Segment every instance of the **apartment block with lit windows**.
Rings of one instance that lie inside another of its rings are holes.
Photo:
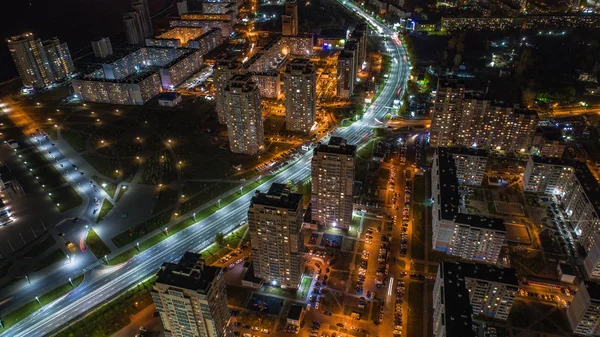
[[[199,254],[186,252],[178,263],[164,263],[158,273],[158,277],[153,287],[152,297],[165,329],[165,337],[172,337],[187,336],[194,337],[231,337],[232,333],[228,324],[230,313],[227,304],[226,286],[221,268],[213,267],[206,264]]]
[[[472,315],[482,316],[501,321],[506,321],[510,312],[519,288],[518,280],[514,269],[497,267],[485,264],[444,261],[440,264],[433,290],[434,314],[433,332],[435,337],[462,337],[475,336],[471,328]]]
[[[264,131],[260,93],[257,84],[253,81],[250,73],[244,74],[236,74],[230,78],[223,92],[224,100],[224,116],[228,134],[230,151],[236,153],[255,155],[262,151],[264,144]]]
[[[476,186],[480,186],[483,180],[483,177],[487,167],[488,155],[487,151],[477,149],[460,147],[444,148],[439,147],[437,151],[440,152],[447,152],[453,158],[456,168],[456,173],[459,184],[463,184]]]
[[[461,81],[450,79],[439,79],[434,105],[430,135],[430,143],[432,147],[445,146],[459,146],[481,148],[498,151],[522,153],[528,151],[532,144],[539,117],[534,111],[512,107],[501,103],[482,99],[480,94],[468,93]]]
[[[248,219],[251,242],[255,276],[269,282],[274,285],[279,285],[283,287],[298,288],[304,268],[303,255],[304,242],[302,229],[303,217],[302,194],[292,193],[287,185],[273,183],[267,193],[256,192],[251,201],[248,213]]]
[[[235,74],[239,73],[241,68],[241,63],[233,59],[216,59],[214,66],[213,77],[214,93],[214,97],[219,124],[225,124],[225,102],[224,91],[227,86],[228,80]]]
[[[39,39],[35,39],[33,33],[26,33],[21,35],[11,37],[7,42],[8,47],[19,74],[22,81],[23,85],[34,88],[40,88],[49,86],[55,83],[66,79],[74,74],[75,70],[68,47],[66,43],[61,43],[56,37],[45,41]]]
[[[525,192],[552,194],[561,194],[570,182],[572,178],[574,171],[573,167],[575,163],[571,161],[544,157],[530,156],[527,163],[523,177],[522,182]]]
[[[567,317],[574,334],[580,336],[596,336],[600,335],[600,284],[591,282],[581,282],[577,291],[567,310]]]
[[[309,59],[299,58],[294,58],[287,66],[284,75],[285,98],[286,120],[286,130],[293,131],[308,133],[315,122],[316,114],[316,75],[315,68]]]
[[[582,264],[588,279],[600,280],[600,202],[599,198],[600,186],[596,177],[586,163],[576,161],[562,160],[554,158],[530,157],[527,164],[523,178],[523,185],[526,192],[543,193],[557,196],[560,206],[564,211],[578,239],[579,243],[587,253]]]
[[[434,200],[432,212],[432,247],[436,250],[465,259],[496,264],[506,235],[506,228],[502,219],[471,214],[466,214],[459,189],[460,184],[457,172],[457,165],[451,152],[439,147],[434,154],[431,178],[432,195]]]
[[[101,66],[72,80],[72,86],[75,94],[85,101],[89,102],[130,105],[142,105],[160,93],[163,89],[171,90],[190,76],[199,71],[202,66],[202,56],[198,50],[179,48],[142,47],[119,57],[112,58]]]
[[[355,166],[356,146],[348,144],[345,139],[337,137],[331,137],[328,144],[319,143],[313,153],[311,173],[312,181],[311,203],[312,219],[316,221],[322,226],[342,228],[349,228],[352,221],[353,205],[353,186],[355,178]]]

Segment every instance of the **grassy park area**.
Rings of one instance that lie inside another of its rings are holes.
[[[70,186],[64,186],[49,192],[49,195],[52,200],[57,206],[60,212],[64,212],[76,207],[82,204],[82,199],[78,193]]]
[[[109,254],[110,250],[102,240],[93,229],[90,229],[86,238],[86,245],[94,254],[98,258],[104,258],[104,256]]]
[[[62,260],[66,257],[63,251],[59,248],[57,248],[48,254],[40,260],[36,269],[36,270],[40,270],[56,263]]]
[[[97,218],[96,223],[99,223],[108,213],[114,207],[112,203],[107,199],[104,199]]]

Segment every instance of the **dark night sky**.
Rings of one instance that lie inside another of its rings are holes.
[[[122,30],[121,13],[130,9],[130,0],[3,0],[2,16],[0,18],[0,76],[0,82],[18,75],[15,68],[6,44],[6,39],[13,35],[19,34],[23,32],[32,32],[35,36],[43,39],[55,36],[64,42],[68,43],[71,53],[83,47],[88,46],[90,41],[95,38],[114,35]],[[151,14],[164,7],[167,0],[149,0]]]

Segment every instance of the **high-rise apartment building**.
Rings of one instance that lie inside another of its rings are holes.
[[[432,247],[437,250],[466,259],[496,264],[506,235],[506,228],[502,219],[464,213],[459,192],[459,179],[457,173],[457,164],[452,153],[445,148],[438,148],[434,154],[431,179],[432,196],[434,200],[432,212],[432,226],[433,230],[432,241]],[[465,160],[459,158],[458,163],[465,167],[469,167],[461,162]]]
[[[48,86],[58,81],[64,80],[73,75],[75,71],[68,47],[66,43],[61,43],[56,37],[45,41],[39,39],[35,39],[32,33],[27,33],[20,35],[11,37],[7,42],[12,57],[21,78],[23,85],[35,88],[39,88]]]
[[[95,57],[101,58],[105,58],[113,54],[113,51],[111,42],[109,37],[105,37],[98,40],[95,40],[91,42],[91,43]]]
[[[75,68],[70,54],[69,49],[66,43],[62,43],[55,37],[48,40],[44,40],[42,44],[45,51],[49,62],[50,62],[52,70],[56,79],[64,80],[74,74]]]
[[[230,150],[235,153],[239,153],[253,155],[257,154],[263,149],[264,141],[264,133],[261,102],[259,89],[256,83],[252,81],[251,74],[236,74],[230,78],[223,92],[224,98],[224,114],[228,132]]]
[[[166,337],[188,336],[193,337],[228,337],[232,336],[228,323],[230,315],[227,303],[226,289],[222,269],[207,265],[199,254],[186,252],[178,263],[164,263],[158,273],[158,277],[153,288],[152,297],[164,325]]]
[[[591,282],[581,282],[577,291],[567,310],[567,317],[574,334],[580,336],[596,336],[600,335],[600,284]]]
[[[356,61],[356,52],[349,50],[342,50],[338,56],[337,63],[337,85],[336,96],[342,98],[348,98],[352,95],[356,81],[357,76]]]
[[[331,227],[344,228],[348,228],[352,222],[353,204],[353,188],[355,177],[355,164],[356,146],[347,144],[345,139],[337,137],[331,137],[328,145],[319,143],[314,150],[311,169],[312,185],[311,199],[312,219],[317,221],[321,225]]]
[[[241,64],[233,59],[217,59],[214,65],[213,77],[214,93],[214,97],[219,124],[225,124],[226,119],[225,116],[225,100],[224,91],[227,86],[228,80],[235,74],[239,72],[241,68]]]
[[[537,114],[533,111],[511,107],[477,97],[471,94],[466,94],[464,85],[455,80],[441,79],[438,83],[434,105],[430,135],[430,143],[432,147],[443,146],[457,146],[474,147],[507,152],[526,152],[532,144],[538,120]]]
[[[316,75],[315,68],[309,59],[295,58],[288,65],[284,74],[286,121],[286,129],[290,131],[296,131],[308,133],[315,122],[316,114]]]
[[[569,221],[580,244],[586,253],[583,265],[586,274],[589,279],[600,280],[600,201],[599,196],[600,184],[586,163],[552,158],[530,157],[526,167],[522,182],[526,192],[541,193],[556,195],[560,201],[560,205]]]
[[[132,8],[138,15],[141,24],[142,32],[143,39],[151,37],[154,34],[147,0],[132,0]]]
[[[363,64],[366,60],[367,51],[368,29],[368,25],[364,22],[360,22],[351,33],[350,39],[356,41],[358,48],[357,59],[358,67],[357,71],[361,70]]]
[[[298,288],[303,270],[303,251],[304,243],[302,227],[303,217],[302,194],[291,193],[287,185],[273,183],[267,193],[262,193],[257,191],[250,204],[248,215],[248,219],[254,265],[255,276],[267,281],[275,285],[292,288]]]
[[[296,36],[298,33],[298,7],[296,0],[287,0],[285,3],[285,13],[281,16],[282,22],[282,32],[284,36]]]
[[[138,13],[134,11],[130,12],[123,13],[123,20],[125,32],[126,39],[128,43],[133,45],[145,43],[145,38],[141,21]]]
[[[176,4],[177,8],[178,15],[180,16],[188,13],[188,4],[187,0],[177,0]]]
[[[434,308],[433,323],[433,332],[435,337],[468,337],[475,336],[471,327],[472,315],[483,316],[494,320],[506,321],[518,291],[519,283],[514,269],[496,267],[484,264],[456,262],[442,262],[439,266],[433,293]]]

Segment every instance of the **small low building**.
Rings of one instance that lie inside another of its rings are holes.
[[[158,98],[159,106],[168,107],[173,107],[181,103],[182,101],[182,95],[176,92],[165,92],[160,94]]]
[[[295,304],[291,304],[287,319],[287,324],[296,325],[294,326],[299,326],[302,321],[304,317],[305,312],[304,307],[303,305]]]
[[[576,274],[575,269],[570,265],[562,262],[557,265],[557,269],[558,275],[560,281],[565,283],[574,284],[576,278]]]

